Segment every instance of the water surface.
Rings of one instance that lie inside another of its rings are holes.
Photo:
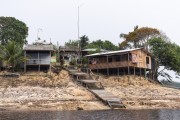
[[[10,111],[1,111],[0,114],[0,120],[180,120],[180,110],[171,110],[162,109],[158,110],[108,110],[90,111]]]

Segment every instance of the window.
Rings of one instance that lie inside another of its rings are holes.
[[[146,57],[146,64],[149,64],[149,57]]]
[[[116,62],[119,62],[120,60],[120,56],[116,56],[115,58]]]
[[[112,62],[112,58],[108,58],[108,62]]]
[[[129,53],[129,60],[132,61],[132,55],[133,54]]]

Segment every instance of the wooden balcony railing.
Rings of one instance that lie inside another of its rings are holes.
[[[26,62],[27,65],[32,65],[45,64],[50,64],[50,60],[46,59],[31,59],[27,60],[27,64]]]
[[[125,62],[118,62],[104,63],[90,64],[89,63],[89,68],[92,69],[99,69],[112,68],[117,68],[124,67],[128,67],[128,61],[123,61]],[[133,66],[134,65],[130,62],[129,61],[129,66]]]

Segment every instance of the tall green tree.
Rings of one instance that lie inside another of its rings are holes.
[[[7,44],[8,42],[13,41],[17,42],[17,43],[22,45],[26,43],[27,43],[26,36],[27,38],[28,32],[28,28],[25,23],[13,17],[0,17],[0,43],[3,45]]]
[[[156,78],[160,75],[165,77],[168,79],[166,80],[171,80],[171,76],[168,75],[168,73],[165,73],[164,70],[165,69],[172,70],[176,72],[178,75],[180,72],[180,46],[174,43],[172,43],[169,41],[163,40],[162,38],[158,37],[159,38],[154,38],[150,39],[148,43],[149,43],[151,49],[150,50],[150,51],[155,59],[156,63]],[[160,71],[161,72],[158,72],[159,66],[164,66],[164,69]]]
[[[87,48],[94,48],[99,49],[112,50],[118,50],[118,46],[115,45],[111,42],[107,40],[104,41],[100,40],[95,40],[97,41],[93,41],[87,45]]]
[[[78,40],[70,40],[67,42],[65,42],[65,46],[71,48],[78,48],[79,44],[78,46],[79,42]]]
[[[83,49],[89,44],[89,40],[88,36],[84,35],[81,37],[80,38],[80,43],[79,41],[81,49]]]
[[[6,64],[8,66],[13,68],[13,72],[15,67],[16,68],[18,64],[19,64],[25,61],[26,59],[23,54],[23,51],[22,46],[14,41],[11,41],[9,42],[5,45],[0,45],[0,51],[1,49],[0,55],[0,59],[4,61]]]
[[[89,44],[89,40],[88,36],[84,35],[80,37],[80,40],[70,40],[67,42],[65,42],[65,46],[69,47],[70,48],[76,48],[81,47],[79,48],[83,49]]]
[[[156,37],[160,35],[160,31],[157,29],[156,28],[144,27],[139,28],[138,26],[135,26],[133,31],[128,33],[128,34],[121,33],[120,36],[120,37],[124,39],[124,41],[119,44],[120,49],[133,48],[143,47],[146,48],[148,47],[148,40],[154,37]]]

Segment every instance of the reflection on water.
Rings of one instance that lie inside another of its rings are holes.
[[[22,112],[16,111],[18,112],[13,112],[1,111],[0,114],[0,120],[180,120],[180,110],[103,110],[100,111],[26,111]]]

